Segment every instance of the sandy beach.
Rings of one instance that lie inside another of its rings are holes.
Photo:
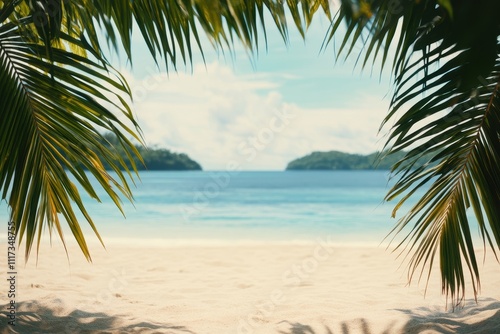
[[[90,244],[94,263],[88,263],[73,244],[69,245],[69,263],[61,244],[42,245],[37,265],[35,253],[25,267],[22,253],[18,250],[16,286],[16,326],[8,326],[7,294],[8,288],[6,259],[2,256],[0,266],[2,275],[0,319],[3,333],[228,333],[239,334],[262,333],[311,334],[350,333],[500,333],[500,267],[492,256],[487,257],[481,271],[482,289],[476,304],[471,290],[467,291],[465,306],[453,312],[440,292],[439,273],[435,270],[425,296],[425,282],[407,284],[405,268],[395,254],[382,247],[338,245],[325,238],[309,244],[280,243],[202,244],[156,244],[146,241],[129,245],[125,242],[108,242],[106,251],[96,244]]]

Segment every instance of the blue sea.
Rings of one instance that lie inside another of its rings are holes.
[[[140,238],[158,242],[213,240],[240,241],[312,241],[328,235],[332,239],[340,242],[371,243],[380,243],[396,223],[396,219],[390,217],[394,203],[384,203],[383,199],[390,187],[387,171],[309,171],[237,172],[198,171],[194,172],[159,172],[143,171],[132,186],[134,197],[133,203],[123,200],[125,218],[103,191],[98,188],[102,203],[98,202],[81,193],[86,206],[104,240]],[[3,202],[0,208],[0,216],[5,222],[8,218],[8,209]],[[82,217],[85,232],[90,238],[92,233]]]

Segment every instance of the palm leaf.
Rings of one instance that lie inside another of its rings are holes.
[[[101,144],[103,138],[98,129],[107,129],[118,135],[125,149],[132,155],[138,155],[137,150],[127,137],[138,138],[134,131],[105,106],[115,99],[122,102],[113,103],[113,108],[126,116],[133,127],[137,126],[128,106],[120,95],[129,95],[130,91],[119,74],[111,72],[109,64],[105,66],[68,51],[52,47],[50,61],[46,56],[46,48],[41,44],[27,41],[20,32],[19,26],[31,19],[27,17],[23,20],[0,25],[0,89],[2,93],[0,121],[1,130],[0,145],[0,182],[3,199],[7,199],[11,212],[11,219],[15,222],[19,242],[26,239],[26,258],[28,256],[36,239],[39,246],[43,230],[56,231],[64,242],[59,214],[65,219],[85,256],[90,260],[90,254],[71,203],[77,206],[100,239],[92,220],[84,207],[78,190],[67,174],[71,173],[92,197],[99,199],[84,169],[88,170],[120,208],[120,201],[117,191],[131,199],[131,192],[121,168],[126,168],[125,161],[112,150]],[[118,182],[102,166],[96,152],[100,152],[118,176]],[[84,47],[75,39],[61,32],[64,43]]]
[[[497,1],[486,1],[481,3],[440,1],[400,2],[396,8],[393,1],[371,1],[372,17],[356,16],[352,9],[360,8],[361,1],[344,1],[329,34],[329,42],[333,39],[342,21],[347,22],[347,32],[340,47],[349,54],[359,42],[365,48],[363,66],[381,56],[384,67],[399,24],[401,30],[392,66],[395,88],[390,110],[382,125],[394,122],[385,147],[390,149],[389,154],[407,150],[405,157],[393,167],[393,173],[397,181],[386,197],[387,201],[399,199],[393,211],[393,217],[405,202],[420,190],[424,193],[398,222],[392,233],[408,232],[398,246],[411,255],[409,263],[409,281],[420,268],[420,278],[426,269],[429,277],[435,257],[439,258],[443,292],[457,305],[463,301],[466,281],[464,271],[469,272],[475,297],[480,290],[480,277],[471,228],[472,222],[467,214],[470,208],[478,223],[479,233],[484,245],[488,243],[495,254],[500,245],[500,103],[499,97],[500,69],[498,34],[498,19],[490,14],[500,9]],[[415,169],[416,162],[424,156],[428,158],[428,163]]]
[[[123,48],[131,59],[131,35],[134,25],[138,27],[155,61],[164,58],[166,66],[191,60],[193,43],[201,50],[200,34],[205,33],[216,48],[231,49],[236,39],[242,42],[247,47],[255,50],[259,47],[258,37],[260,27],[265,35],[265,13],[270,16],[283,37],[287,39],[287,28],[286,11],[290,13],[299,32],[303,34],[317,11],[321,8],[326,15],[330,15],[329,0],[286,1],[266,0],[251,0],[247,1],[235,0],[177,0],[157,1],[137,0],[132,2],[106,0],[102,1],[87,1],[85,6],[78,4],[80,1],[71,2],[76,19],[81,20],[79,26],[90,27],[96,21],[108,38],[108,42],[117,49]],[[92,45],[99,50],[99,36],[95,29],[86,31]]]

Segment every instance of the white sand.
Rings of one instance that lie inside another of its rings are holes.
[[[348,333],[500,333],[500,265],[491,257],[481,267],[482,291],[477,304],[472,300],[472,292],[468,290],[465,307],[457,310],[446,309],[446,301],[440,292],[439,272],[435,271],[424,298],[425,284],[416,282],[407,287],[405,268],[393,253],[382,248],[337,246],[328,243],[304,245],[250,245],[192,246],[159,247],[146,242],[141,245],[128,246],[117,243],[108,243],[107,250],[91,244],[94,263],[88,264],[74,246],[69,247],[70,265],[61,246],[42,247],[37,266],[35,253],[25,267],[20,251],[18,259],[16,327],[7,326],[7,265],[4,255],[0,260],[0,306],[0,333],[232,333],[236,334],[261,333],[311,334]],[[7,249],[4,243],[0,249]]]

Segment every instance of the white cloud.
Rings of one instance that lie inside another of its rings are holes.
[[[387,102],[368,96],[356,97],[360,104],[348,109],[325,108],[321,109],[307,109],[283,100],[277,80],[269,74],[236,75],[230,67],[215,63],[206,65],[194,65],[193,74],[178,73],[160,74],[153,71],[142,80],[135,79],[131,74],[126,74],[135,97],[134,108],[149,146],[159,146],[186,153],[199,162],[207,170],[222,170],[230,162],[237,162],[244,170],[282,170],[290,160],[317,150],[339,150],[356,153],[369,153],[382,146],[377,141],[377,130],[387,108]]]

